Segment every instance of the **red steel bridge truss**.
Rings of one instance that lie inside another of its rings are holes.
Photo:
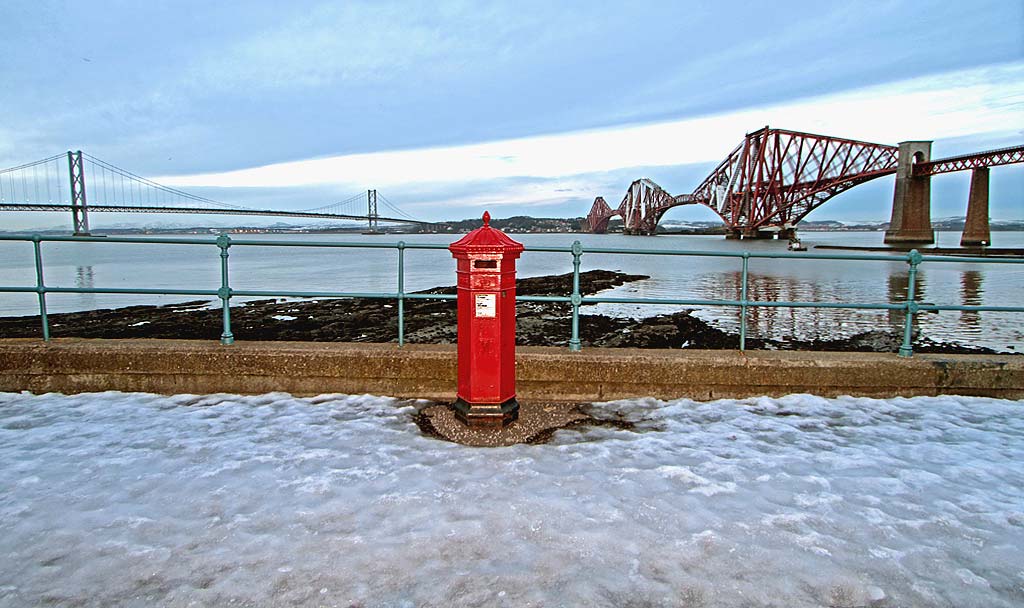
[[[730,231],[739,232],[791,228],[806,215],[832,197],[859,184],[896,172],[898,147],[765,127],[748,135],[691,194],[673,196],[649,179],[634,181],[617,209],[613,209],[599,196],[587,217],[591,232],[605,232],[611,217],[623,217],[625,231],[634,234],[652,234],[665,212],[676,206],[701,203],[716,212]]]
[[[912,171],[913,177],[928,176],[951,172],[1024,162],[1024,146],[1017,146],[951,157],[915,164]]]
[[[833,197],[857,185],[897,171],[898,147],[887,145],[765,127],[748,135],[700,184],[691,194],[673,196],[648,178],[633,182],[617,208],[612,209],[601,196],[596,199],[587,218],[589,230],[596,233],[606,232],[612,217],[622,217],[625,232],[633,234],[653,234],[666,211],[679,205],[698,204],[707,206],[719,215],[728,231],[737,234],[790,230],[804,217]],[[1024,161],[1024,146],[920,163],[914,167],[914,177]]]

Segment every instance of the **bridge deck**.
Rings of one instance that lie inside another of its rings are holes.
[[[436,225],[436,223],[408,219],[379,216],[375,217],[321,212],[301,212],[249,209],[215,208],[164,207],[152,206],[99,205],[90,204],[86,207],[90,213],[99,212],[185,214],[241,215],[256,216],[310,218],[367,221],[371,219],[378,221],[396,223],[422,225]],[[38,204],[28,203],[0,203],[0,211],[66,212],[70,212],[75,208],[71,205]]]

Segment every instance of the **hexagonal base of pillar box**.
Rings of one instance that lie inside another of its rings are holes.
[[[514,397],[502,403],[487,404],[470,403],[459,397],[452,405],[457,419],[472,428],[500,428],[506,426],[518,419],[519,403]]]

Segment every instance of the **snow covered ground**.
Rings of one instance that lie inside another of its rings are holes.
[[[411,419],[412,405],[381,397],[328,395],[302,400],[285,394],[181,396],[111,393],[71,396],[0,393],[0,605],[255,606],[903,606],[1010,607],[1024,604],[1024,402],[952,397],[879,400],[806,396],[710,402],[637,400],[596,405],[594,413],[638,422],[634,431],[603,427],[559,432],[551,444],[495,449],[466,448],[421,436]]]

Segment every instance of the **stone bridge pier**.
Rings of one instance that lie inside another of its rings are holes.
[[[930,161],[932,141],[908,141],[899,143],[897,168],[892,213],[889,230],[885,231],[884,244],[931,244],[936,242],[930,219],[930,176],[913,176],[913,168],[915,164]]]
[[[989,167],[980,167],[972,169],[966,220],[960,244],[964,246],[988,246],[991,242],[989,219],[989,177],[990,171]]]

